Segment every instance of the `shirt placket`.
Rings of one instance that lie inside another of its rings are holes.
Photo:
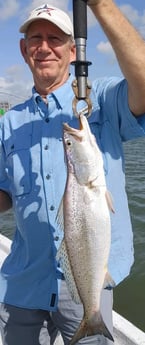
[[[48,109],[48,113],[47,115],[45,111],[45,115],[43,123],[43,132],[41,140],[42,140],[42,166],[43,172],[42,170],[44,185],[44,190],[46,202],[46,206],[47,210],[50,227],[52,231],[53,238],[56,243],[56,247],[58,245],[59,241],[59,232],[57,231],[57,227],[55,221],[57,209],[56,208],[56,203],[54,189],[54,185],[57,181],[54,181],[53,167],[53,160],[58,158],[54,156],[54,140],[55,140],[55,144],[57,147],[57,139],[53,138],[51,130],[51,123],[49,122],[53,121],[53,112],[57,110],[56,109],[55,100],[53,99],[52,98],[50,102],[49,100]]]

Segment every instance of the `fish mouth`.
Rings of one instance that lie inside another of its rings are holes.
[[[69,126],[68,123],[63,123],[63,127],[64,133],[71,135],[77,139],[75,140],[82,140],[82,139],[84,135],[84,127],[83,116],[85,115],[80,115],[78,119],[79,121],[79,129],[74,128]]]

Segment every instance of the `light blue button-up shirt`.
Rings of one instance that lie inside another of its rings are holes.
[[[67,82],[53,93],[47,96],[49,105],[45,104],[34,88],[32,98],[8,111],[0,121],[0,189],[8,192],[12,196],[14,210],[16,217],[16,229],[10,254],[5,261],[2,267],[0,277],[0,301],[17,306],[27,308],[36,308],[48,310],[56,310],[60,283],[63,277],[55,259],[57,249],[61,242],[63,235],[56,221],[57,211],[64,192],[66,180],[66,169],[62,137],[63,136],[62,125],[64,121],[75,127],[78,127],[78,120],[72,113],[72,100],[74,96],[71,84],[74,77],[70,76]],[[143,128],[145,128],[145,117],[141,116],[138,120],[131,114],[128,108],[126,81],[112,78],[97,80],[93,83],[91,95],[93,106],[93,111],[89,121],[91,129],[94,134],[102,152],[107,186],[113,197],[115,213],[111,215],[112,229],[112,241],[109,262],[109,271],[116,284],[123,280],[129,273],[134,259],[132,230],[125,188],[124,165],[122,142],[145,135]]]

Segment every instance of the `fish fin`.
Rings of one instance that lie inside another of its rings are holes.
[[[108,271],[107,270],[105,277],[103,286],[104,290],[106,288],[110,289],[115,287],[116,285],[114,281]]]
[[[57,224],[59,225],[61,230],[64,231],[64,224],[63,209],[63,197],[60,204],[60,205],[57,212],[56,219]]]
[[[75,344],[81,339],[88,336],[97,335],[103,335],[110,340],[114,342],[114,340],[110,332],[106,326],[101,315],[100,311],[96,312],[95,312],[92,317],[88,319],[88,317],[84,317],[78,329],[72,338],[69,345],[73,345]]]
[[[115,212],[113,205],[113,201],[111,193],[107,190],[105,194],[106,200],[110,211],[112,211],[112,213],[116,213]]]
[[[75,303],[80,304],[81,302],[76,285],[73,275],[67,252],[67,250],[66,245],[64,240],[63,240],[60,246],[60,247],[57,252],[56,256],[56,260],[60,262],[60,265],[63,271],[67,286],[72,298]]]

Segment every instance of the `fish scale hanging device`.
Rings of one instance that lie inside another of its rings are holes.
[[[71,63],[75,66],[75,75],[76,79],[72,82],[72,86],[75,96],[73,100],[72,106],[75,117],[79,117],[79,112],[78,114],[77,107],[78,103],[80,100],[84,100],[86,102],[88,110],[86,115],[88,118],[91,114],[92,110],[92,105],[90,97],[89,97],[91,89],[91,85],[89,81],[88,80],[88,66],[91,65],[91,62],[86,60],[86,51],[87,31],[87,0],[73,0],[73,20],[74,32],[74,36],[76,47],[76,60]]]

